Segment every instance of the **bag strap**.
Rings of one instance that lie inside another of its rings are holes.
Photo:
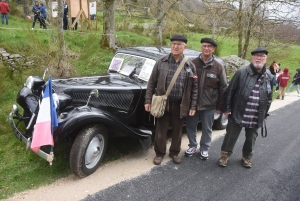
[[[167,96],[169,95],[171,91],[178,76],[184,65],[188,59],[188,57],[184,56],[184,57],[176,71],[169,85],[167,90],[166,95]]]

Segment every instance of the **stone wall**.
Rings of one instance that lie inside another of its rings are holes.
[[[34,63],[34,61],[33,60],[29,60],[24,56],[22,56],[18,54],[11,54],[7,52],[4,48],[0,48],[0,61],[5,63],[6,64],[10,67],[14,69],[18,66],[25,68],[26,68],[33,65]]]

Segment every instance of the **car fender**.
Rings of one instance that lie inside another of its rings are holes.
[[[66,114],[62,113],[59,120],[61,123],[55,133],[59,138],[65,138],[71,133],[72,133],[80,128],[85,125],[94,123],[99,124],[109,125],[116,128],[121,130],[128,135],[142,140],[143,139],[149,138],[152,136],[152,132],[150,130],[131,127],[123,123],[121,120],[105,111],[94,108],[86,107],[81,109],[77,108],[70,112]]]

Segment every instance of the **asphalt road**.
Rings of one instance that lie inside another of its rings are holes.
[[[217,162],[220,156],[220,149],[223,138],[223,136],[213,141],[212,145],[209,152],[209,159],[206,161],[200,160],[198,152],[190,158],[182,157],[182,163],[178,165],[173,164],[171,161],[161,166],[156,166],[145,174],[130,180],[124,181],[87,197],[82,201],[103,201],[108,200],[121,201],[140,201],[144,200],[167,201],[187,200],[192,201],[207,200],[212,201],[216,200],[221,201],[249,200],[262,201],[270,200],[291,201],[300,201],[300,135],[299,131],[300,111],[300,101],[295,102],[270,113],[271,115],[267,121],[268,135],[265,139],[259,135],[257,140],[254,154],[252,159],[253,163],[253,167],[249,169],[243,167],[241,161],[244,138],[244,132],[242,132],[231,157],[228,166],[224,168],[218,166]]]

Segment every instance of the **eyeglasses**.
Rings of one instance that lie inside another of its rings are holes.
[[[174,46],[180,46],[185,44],[183,43],[177,43],[173,42],[175,43],[171,43],[173,47]]]
[[[202,45],[202,48],[206,49],[204,48],[212,49],[214,47],[211,45]]]
[[[263,58],[267,56],[264,54],[255,54],[251,56],[258,58]]]

